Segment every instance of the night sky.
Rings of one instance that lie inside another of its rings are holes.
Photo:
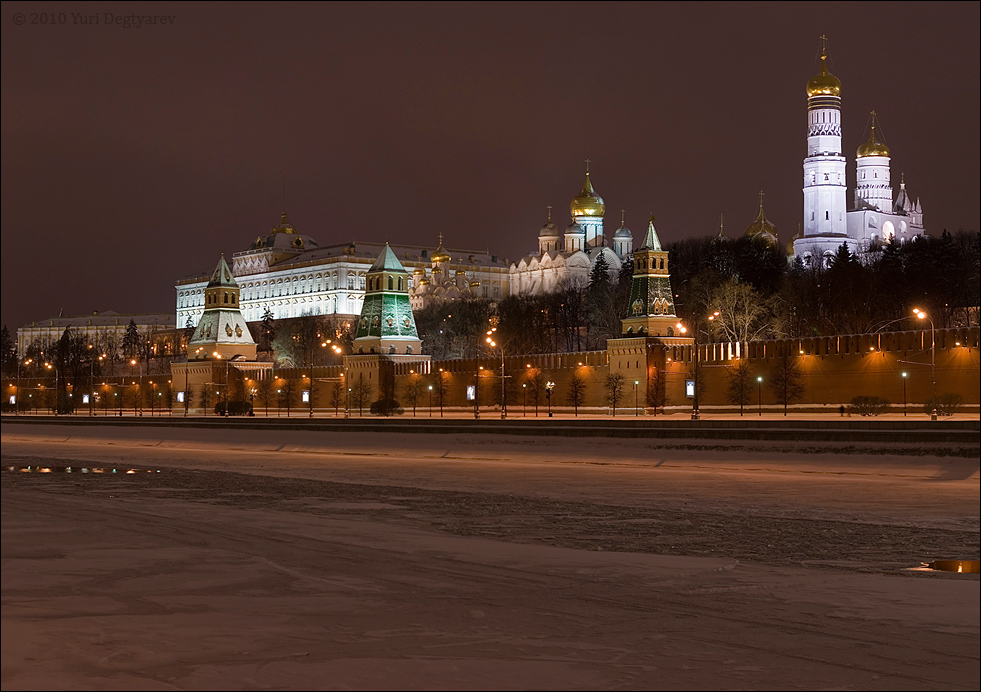
[[[174,280],[213,269],[220,253],[240,252],[277,222],[283,205],[283,170],[288,174],[287,207],[291,222],[322,245],[356,240],[435,245],[441,232],[450,248],[486,249],[513,260],[534,250],[549,203],[559,226],[568,224],[569,203],[583,185],[584,159],[589,158],[595,189],[607,201],[607,236],[618,226],[621,207],[638,242],[653,210],[662,242],[715,233],[723,212],[728,236],[739,235],[756,216],[759,190],[766,190],[766,210],[784,242],[796,232],[802,216],[802,159],[805,153],[805,83],[818,69],[819,34],[828,34],[831,71],[843,81],[843,131],[851,204],[855,149],[867,136],[868,112],[875,108],[892,155],[893,182],[905,171],[908,190],[922,200],[928,232],[979,228],[979,3],[543,4],[349,4],[334,5],[7,3],[2,9],[2,321],[12,329],[59,313],[174,311]],[[175,15],[173,25],[130,27],[104,24],[105,13]],[[36,12],[67,13],[64,25],[32,24]],[[100,25],[76,25],[71,13],[100,15]]]

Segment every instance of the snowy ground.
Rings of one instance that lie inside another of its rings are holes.
[[[626,688],[715,689],[978,689],[979,680],[979,582],[977,577],[909,572],[920,560],[979,557],[979,479],[977,459],[906,454],[805,454],[783,446],[741,445],[685,450],[648,440],[332,433],[21,425],[3,421],[3,463],[161,469],[161,473],[125,475],[4,473],[2,484],[2,688],[166,689],[283,688],[374,689]]]

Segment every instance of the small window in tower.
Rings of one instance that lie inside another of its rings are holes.
[[[877,178],[877,173],[874,173],[874,178]]]
[[[826,211],[826,220],[830,220],[829,213],[829,211]]]
[[[390,275],[388,278],[388,290],[393,290],[393,279]]]
[[[812,210],[811,215],[811,221],[814,221],[815,217],[814,218],[814,213]]]
[[[401,291],[403,290],[403,281],[401,277],[399,277],[398,282],[398,290]]]

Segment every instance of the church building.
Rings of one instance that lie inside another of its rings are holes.
[[[613,234],[612,243],[608,244],[604,229],[605,204],[603,198],[595,192],[591,182],[587,161],[586,179],[582,189],[570,204],[571,220],[563,234],[553,220],[549,206],[546,224],[540,229],[538,253],[526,256],[509,267],[509,295],[535,295],[559,290],[568,283],[577,282],[584,284],[588,281],[592,268],[600,257],[604,257],[613,280],[633,250],[633,234],[626,228],[621,214],[621,225]]]
[[[826,43],[822,36],[821,71],[809,80],[806,87],[808,116],[807,155],[803,164],[803,189],[804,205],[803,236],[793,241],[793,255],[807,266],[826,265],[843,244],[854,254],[864,253],[874,244],[886,242],[905,242],[924,233],[922,209],[919,200],[913,202],[901,181],[899,193],[894,200],[890,169],[890,148],[883,143],[876,115],[872,113],[870,138],[856,149],[857,177],[852,207],[848,207],[846,188],[846,158],[842,152],[841,81],[828,70]]]

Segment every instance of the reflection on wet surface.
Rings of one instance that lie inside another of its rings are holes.
[[[43,474],[54,473],[110,474],[125,475],[129,474],[154,473],[160,473],[162,470],[146,469],[124,468],[94,467],[50,466],[34,465],[7,465],[5,471],[16,473],[39,473]]]

